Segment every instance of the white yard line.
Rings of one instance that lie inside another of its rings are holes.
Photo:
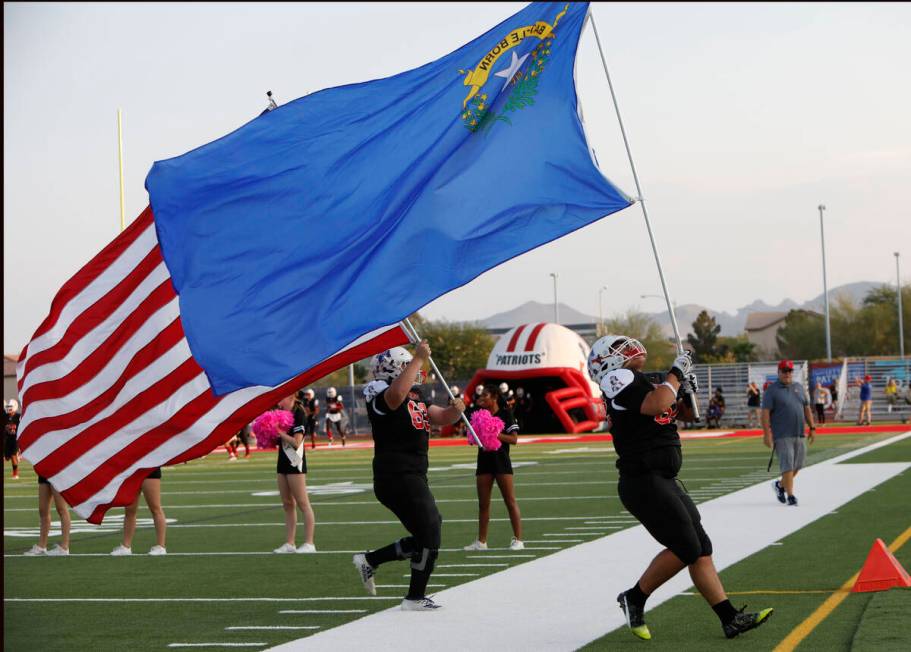
[[[367,610],[363,609],[353,609],[349,610],[282,610],[277,613],[284,614],[358,614],[367,613]]]
[[[276,625],[278,626],[230,626],[225,628],[225,631],[236,631],[259,630],[314,630],[322,628],[318,625],[304,626]]]
[[[170,648],[205,647],[263,647],[269,644],[262,642],[229,643],[215,642],[207,642],[205,643],[171,643],[167,646]]]
[[[462,651],[468,649],[537,650],[574,650],[625,624],[621,611],[613,607],[616,594],[632,584],[660,547],[640,525],[453,587],[433,596],[444,607],[430,616],[413,617],[396,609],[385,610],[318,634],[272,648],[276,651],[362,649],[398,651],[426,649],[426,641],[433,641],[435,651]],[[721,571],[796,531],[910,467],[911,463],[840,464],[836,463],[911,436],[909,432],[879,443],[808,467],[800,473],[800,508],[779,505],[765,481],[699,505],[703,523],[713,540],[715,564]],[[648,605],[653,608],[692,586],[688,573],[680,573],[652,595]],[[501,612],[487,607],[492,604],[510,604],[512,618],[504,620]]]
[[[172,603],[249,602],[311,602],[360,600],[400,600],[400,597],[386,596],[330,596],[326,597],[306,597],[302,598],[274,597],[207,598],[22,598],[4,597],[4,602],[89,603]]]

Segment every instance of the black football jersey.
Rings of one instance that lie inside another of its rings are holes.
[[[374,452],[373,467],[375,475],[385,475],[407,473],[426,474],[428,467],[428,454],[430,430],[431,426],[427,402],[419,387],[415,386],[409,392],[403,403],[396,410],[390,410],[385,401],[385,395],[389,388],[383,390],[367,403],[367,410],[374,441]]]
[[[508,408],[500,408],[494,416],[502,420],[504,423],[503,433],[511,435],[518,435],[519,427],[512,411]],[[505,458],[509,458],[509,452],[510,444],[502,442],[500,448],[495,451],[484,451],[478,450],[479,458],[485,456],[499,456]]]
[[[16,437],[17,434],[21,416],[18,412],[11,414],[5,413],[5,426],[4,430],[6,435],[9,436]]]
[[[651,450],[667,446],[681,446],[676,424],[677,407],[676,402],[671,408],[656,416],[644,415],[640,411],[643,400],[655,387],[643,373],[627,369],[619,369],[609,372],[602,380],[601,386],[610,419],[614,447],[618,455],[618,467],[625,457],[638,457]]]
[[[311,420],[315,418],[319,411],[319,401],[317,398],[309,399],[304,398],[302,402],[308,416]]]
[[[327,398],[326,401],[327,413],[333,414],[342,412],[344,408],[343,400],[341,396],[337,396],[336,398],[332,399]]]

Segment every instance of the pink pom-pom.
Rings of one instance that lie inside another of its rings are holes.
[[[257,417],[254,421],[251,428],[256,438],[258,448],[275,448],[278,442],[280,433],[287,433],[293,424],[294,420],[293,414],[286,410],[272,410]]]
[[[496,451],[501,447],[502,443],[497,436],[502,432],[505,425],[503,421],[499,418],[494,416],[486,409],[476,410],[471,416],[470,422],[481,442],[481,444],[486,451]],[[476,444],[468,431],[469,444]]]

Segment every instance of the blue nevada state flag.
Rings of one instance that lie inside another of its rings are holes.
[[[250,386],[278,386],[352,345],[391,332],[399,321],[441,295],[468,282],[490,268],[628,206],[632,200],[611,184],[593,164],[577,111],[573,66],[588,3],[533,3],[463,47],[425,66],[384,79],[322,90],[268,112],[230,134],[179,157],[155,163],[146,180],[161,252],[179,299],[179,310],[188,345],[217,396]]]

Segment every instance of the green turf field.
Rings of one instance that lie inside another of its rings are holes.
[[[245,649],[260,649],[320,631],[397,604],[406,591],[408,565],[385,564],[378,575],[379,597],[368,600],[351,564],[351,553],[388,543],[404,534],[400,525],[371,495],[370,450],[308,450],[310,496],[317,516],[316,555],[275,555],[270,552],[284,541],[283,513],[276,493],[273,452],[230,463],[223,452],[163,472],[163,501],[169,524],[166,558],[144,555],[155,540],[150,521],[140,522],[131,557],[112,558],[107,554],[121,541],[117,509],[99,529],[74,520],[70,558],[20,557],[38,538],[35,474],[25,465],[20,481],[4,480],[4,638],[6,650],[162,650],[174,643],[229,642],[263,644]],[[431,484],[444,518],[443,549],[429,590],[440,590],[635,525],[616,499],[614,457],[609,444],[519,445],[512,453],[527,551],[461,552],[477,536],[473,449],[454,447],[431,448]],[[789,537],[725,570],[722,577],[735,605],[775,606],[776,612],[770,623],[732,643],[740,649],[770,650],[858,569],[876,536],[889,543],[911,525],[911,473],[905,472]],[[800,650],[909,649],[911,640],[902,621],[911,610],[911,590],[852,595],[801,644]],[[767,479],[768,452],[755,437],[685,442],[682,479],[697,503]],[[654,640],[645,644],[620,629],[585,649],[612,649],[643,645],[659,649],[704,650],[727,644],[714,615],[698,596],[680,595],[647,613]],[[897,434],[819,436],[809,456],[810,464]],[[504,549],[512,536],[505,511],[495,491],[489,545]],[[855,463],[911,460],[910,439],[851,460]],[[906,568],[911,568],[911,542],[896,554]],[[283,627],[299,629],[234,629],[230,627]]]

